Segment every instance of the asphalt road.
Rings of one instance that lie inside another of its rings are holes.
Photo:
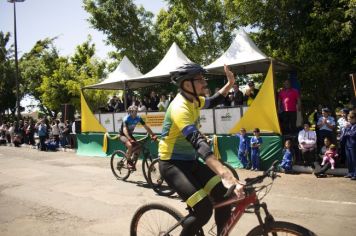
[[[109,165],[109,158],[77,156],[74,152],[41,152],[33,149],[8,147],[0,146],[0,235],[4,236],[29,235],[43,236],[54,235],[121,235],[125,236],[129,235],[129,226],[131,218],[137,208],[144,203],[153,202],[164,202],[178,209],[184,214],[186,205],[177,198],[160,197],[150,189],[139,171],[130,176],[127,182],[118,181],[113,177]],[[356,182],[340,177],[331,177],[319,179],[310,174],[288,175],[281,174],[282,177],[275,181],[272,189],[264,199],[274,217],[278,220],[290,221],[304,226],[323,236],[354,236],[356,231]],[[245,235],[257,222],[256,217],[250,213],[242,216],[241,220],[231,235]],[[237,171],[241,178],[257,175],[259,173],[242,170]],[[206,227],[207,229],[212,225],[212,219]]]

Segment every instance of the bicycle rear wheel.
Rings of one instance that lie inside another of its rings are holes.
[[[144,236],[171,235],[179,235],[182,230],[182,226],[178,222],[184,217],[178,211],[173,208],[157,203],[153,203],[142,206],[135,213],[131,221],[130,230],[130,236]],[[172,228],[175,224],[178,227]]]
[[[146,181],[148,182],[148,171],[151,164],[154,159],[155,159],[157,158],[152,156],[150,155],[148,156],[144,158],[143,157],[142,164],[142,169],[143,175]]]
[[[129,176],[131,172],[127,165],[127,160],[126,153],[120,150],[115,150],[117,151],[114,151],[111,157],[110,166],[111,164],[111,169],[115,177],[120,180],[126,180]]]
[[[155,159],[151,164],[149,169],[148,172],[148,177],[147,181],[155,192],[162,196],[170,196],[174,194],[176,192],[171,188],[170,188],[164,179],[161,175],[159,169],[159,159]]]
[[[293,223],[280,221],[276,221],[271,223],[267,226],[267,232],[265,232],[262,226],[258,226],[252,229],[247,235],[248,236],[260,236],[271,235],[275,236],[280,235],[284,235],[305,236],[316,236],[316,234],[309,230],[299,225]]]

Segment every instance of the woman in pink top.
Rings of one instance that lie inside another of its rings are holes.
[[[282,110],[282,115],[281,120],[282,130],[284,134],[291,134],[295,133],[297,129],[296,128],[297,112],[300,108],[300,98],[298,90],[291,88],[291,85],[290,80],[285,80],[284,84],[284,88],[279,92],[278,99],[278,108]]]

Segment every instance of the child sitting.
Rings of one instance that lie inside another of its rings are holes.
[[[286,140],[285,142],[285,146],[283,150],[283,158],[281,163],[280,166],[285,172],[289,172],[292,171],[292,166],[293,156],[291,150],[291,140]]]
[[[331,165],[331,169],[335,169],[335,158],[339,157],[338,156],[336,148],[337,147],[333,144],[332,143],[326,151],[323,157],[323,162],[322,160],[321,166],[323,166],[327,163],[329,162]]]

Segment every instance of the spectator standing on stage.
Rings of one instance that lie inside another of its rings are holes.
[[[319,136],[317,138],[318,142],[318,146],[319,150],[325,137],[328,137],[331,141],[333,144],[335,141],[334,134],[335,124],[336,126],[334,117],[330,116],[330,110],[327,108],[323,108],[322,111],[322,117],[320,117],[317,123],[318,131],[317,135]]]
[[[231,98],[231,106],[242,106],[244,101],[244,96],[242,92],[242,91],[239,90],[239,86],[236,82],[233,86],[233,90],[229,95],[230,100]]]
[[[116,108],[117,110],[117,98],[115,94],[109,101],[107,105],[109,113],[110,112],[114,112],[115,110]]]
[[[207,97],[211,97],[211,90],[209,88],[205,88],[204,91],[204,96]]]
[[[147,111],[147,108],[144,104],[144,102],[142,98],[139,98],[139,102],[137,108],[138,106],[138,112],[143,112]]]
[[[169,103],[169,101],[167,100],[165,95],[163,94],[162,93],[160,100],[160,101],[157,106],[159,111],[166,111],[168,107]]]
[[[239,133],[235,136],[239,138],[238,154],[238,158],[244,169],[248,167],[248,158],[249,148],[250,142],[248,136],[247,136],[245,128],[241,128],[240,133]]]
[[[157,106],[160,100],[158,96],[156,95],[155,91],[151,91],[149,102],[150,102],[149,105],[148,110],[151,111],[158,111],[158,107]]]
[[[316,132],[310,130],[310,124],[307,120],[305,123],[304,121],[304,129],[299,132],[298,137],[298,141],[299,145],[298,146],[301,152],[302,157],[304,164],[305,165],[309,165],[315,162],[315,158],[316,152],[315,154],[316,148],[316,143],[317,141]]]
[[[251,170],[258,171],[260,167],[260,148],[262,143],[262,139],[260,136],[260,132],[259,128],[255,128],[253,132],[254,136],[250,139],[251,151],[251,163],[252,165]]]
[[[356,113],[355,111],[351,111],[348,116],[348,121],[350,124],[350,126],[346,127],[343,132],[341,136],[341,143],[343,143],[343,147],[345,148],[346,159],[348,170],[348,174],[344,177],[351,178],[351,180],[356,180]]]
[[[248,106],[250,106],[256,97],[259,91],[259,90],[255,88],[255,83],[253,81],[249,81],[248,83],[248,87],[245,93],[245,99],[247,103]]]
[[[300,98],[298,90],[295,89],[291,87],[291,83],[290,80],[285,80],[284,83],[284,88],[279,92],[278,99],[278,108],[283,110],[281,111],[282,119],[282,132],[285,134],[293,134],[297,131],[296,127],[297,115],[297,111],[300,110]]]

